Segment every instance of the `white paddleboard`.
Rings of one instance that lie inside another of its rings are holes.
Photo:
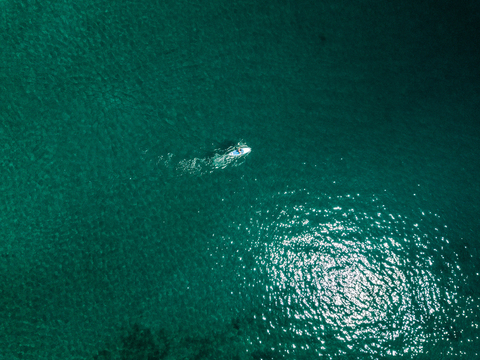
[[[230,156],[242,156],[251,152],[251,148],[247,147],[242,147],[244,148],[237,149],[227,154]],[[238,151],[239,149],[240,151],[240,152]]]

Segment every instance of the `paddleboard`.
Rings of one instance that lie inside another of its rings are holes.
[[[246,147],[242,147],[244,148],[237,149],[227,154],[230,156],[241,156],[247,154],[251,152],[251,148]],[[240,151],[240,152],[238,151],[239,149]]]

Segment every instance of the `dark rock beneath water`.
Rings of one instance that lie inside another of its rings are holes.
[[[169,346],[166,339],[156,339],[161,341],[161,345],[157,343],[150,329],[141,327],[137,324],[135,324],[127,336],[123,338],[122,348],[120,354],[122,360],[158,360],[162,359],[167,355]]]

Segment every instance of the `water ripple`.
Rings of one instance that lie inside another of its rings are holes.
[[[448,243],[441,230],[441,220],[436,214],[387,206],[376,195],[368,198],[350,195],[335,198],[321,197],[306,202],[302,192],[275,195],[276,211],[257,211],[268,223],[259,225],[259,219],[252,218],[249,231],[253,236],[256,231],[259,239],[255,244],[259,254],[257,261],[268,273],[268,293],[264,321],[270,323],[268,334],[277,332],[278,337],[299,336],[295,342],[311,355],[340,355],[348,353],[383,356],[403,354],[421,354],[424,350],[424,344],[439,335],[431,318],[443,314],[444,299],[453,303],[457,295],[451,279],[461,276],[442,256]],[[292,343],[291,338],[283,343]],[[437,271],[440,265],[443,271]]]

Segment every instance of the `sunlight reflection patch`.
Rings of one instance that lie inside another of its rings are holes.
[[[337,340],[344,342],[347,348],[362,346],[362,352],[384,354],[421,352],[427,336],[423,324],[425,317],[440,310],[439,300],[440,292],[438,281],[432,274],[432,258],[425,252],[422,257],[416,256],[417,250],[422,247],[419,240],[426,236],[416,222],[410,221],[400,214],[389,214],[383,205],[357,212],[352,206],[333,206],[331,210],[297,205],[282,209],[272,232],[276,237],[266,245],[266,258],[264,262],[271,282],[270,286],[278,296],[277,305],[290,322],[290,329],[298,333],[308,333],[319,339],[324,339],[328,332],[334,333]],[[287,227],[289,232],[281,233]]]

